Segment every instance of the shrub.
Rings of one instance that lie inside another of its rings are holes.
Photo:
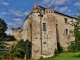
[[[59,44],[61,43],[57,42],[57,47],[58,53],[62,53],[63,51],[63,47]]]
[[[29,58],[31,57],[31,42],[28,40],[25,41],[21,39],[15,46],[13,45],[11,49],[11,53],[14,53],[12,54],[18,58],[21,58],[19,57],[23,58],[24,58],[24,57],[26,53],[26,57]]]
[[[58,54],[58,50],[56,48],[54,52],[55,56],[59,55]]]
[[[68,51],[71,52],[76,52],[77,50],[77,45],[74,43],[70,43],[72,44],[68,47]]]
[[[57,50],[56,48],[54,52],[55,56],[56,56],[64,51],[63,50],[63,49],[59,42],[57,42]]]
[[[80,51],[80,40],[79,42],[71,43],[72,44],[68,47],[68,51],[71,52],[75,52]]]
[[[32,46],[30,41],[28,40],[26,40],[25,43],[26,51],[25,49],[26,57],[29,58],[31,57],[31,48]]]

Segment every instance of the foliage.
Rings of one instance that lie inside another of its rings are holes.
[[[0,56],[3,58],[8,58],[8,48],[5,46],[6,44],[4,40],[6,40],[7,34],[5,32],[7,29],[7,25],[4,20],[0,18]]]
[[[72,44],[68,47],[68,51],[71,52],[76,52],[77,50],[77,44],[73,43],[70,43]]]
[[[4,41],[5,40],[7,36],[6,33],[0,33],[0,41]]]
[[[64,51],[63,50],[63,49],[59,42],[57,42],[57,50],[56,48],[54,52],[55,56],[56,56]]]
[[[77,22],[74,22],[72,23],[74,27],[74,31],[75,41],[74,43],[70,43],[72,44],[70,45],[68,50],[70,51],[68,52],[73,52],[80,51],[80,16],[78,16],[78,18]]]
[[[4,33],[7,29],[7,25],[4,20],[0,18],[0,33]]]
[[[0,54],[1,58],[8,58],[8,49],[5,45],[4,41],[0,41]]]
[[[15,40],[14,36],[10,35],[8,35],[5,33],[1,33],[1,34],[0,38],[1,36],[0,41],[14,41]]]
[[[6,40],[7,41],[12,41],[16,40],[13,35],[7,35]]]
[[[14,40],[16,39],[12,36],[11,35],[7,35],[5,32],[7,29],[7,25],[3,19],[1,17],[0,20],[0,41],[9,41]]]
[[[75,40],[76,42],[80,41],[80,15],[78,18],[78,21],[75,23],[74,28]]]
[[[58,50],[56,48],[54,52],[55,56],[59,55],[58,54]]]
[[[26,53],[26,57],[29,58],[31,57],[31,42],[29,42],[29,40],[24,41],[24,40],[21,39],[15,46],[13,45],[11,49],[11,51],[13,54],[15,56],[19,58],[22,57],[20,58],[24,58],[24,57]]]
[[[57,47],[58,53],[62,53],[63,51],[63,49],[59,42],[57,42]]]
[[[26,57],[29,58],[31,57],[31,42],[28,40],[26,40],[25,43],[26,48],[25,53],[26,51]]]
[[[23,40],[21,40],[16,44],[15,48],[13,45],[11,50],[13,51],[11,51],[14,55],[14,56],[23,58],[25,53],[24,48],[25,50],[25,45]]]

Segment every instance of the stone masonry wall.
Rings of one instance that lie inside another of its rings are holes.
[[[74,30],[74,27],[70,25],[71,23],[71,21],[75,21],[77,20],[68,16],[64,15],[54,12],[54,10],[49,8],[46,8],[38,7],[32,10],[32,11],[28,16],[24,22],[23,35],[23,39],[25,40],[27,39],[32,42],[32,58],[37,59],[41,57],[45,57],[44,58],[53,56],[54,54],[55,49],[57,49],[57,42],[60,42],[61,45],[64,49],[65,50],[67,51],[68,47],[69,46],[71,42],[75,40],[75,37],[73,37],[73,34],[75,34],[70,32]],[[43,24],[45,24],[45,31],[43,28]],[[64,20],[66,19],[67,21]]]

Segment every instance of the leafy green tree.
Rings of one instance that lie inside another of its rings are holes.
[[[29,58],[31,57],[31,49],[32,45],[30,41],[28,40],[26,40],[25,43],[25,48],[26,46],[25,51],[26,57]]]
[[[8,48],[4,45],[6,45],[4,41],[0,41],[0,55],[2,59],[4,58],[8,58]]]
[[[31,57],[31,42],[28,40],[24,41],[22,38],[15,46],[12,46],[11,51],[14,56],[18,58],[21,58],[19,57],[24,58],[24,57],[26,53],[26,57],[29,58]]]
[[[0,33],[4,33],[7,29],[7,25],[4,20],[0,18]]]
[[[16,45],[12,51],[14,55],[15,56],[21,58],[19,57],[23,58],[25,54],[25,47],[24,40],[20,40]]]
[[[76,22],[72,22],[73,27],[74,25],[74,30],[75,42],[70,44],[72,45],[70,46],[69,47],[69,51],[72,52],[80,51],[80,16],[79,14],[78,19]]]
[[[0,18],[0,40],[4,40],[6,36],[7,36],[5,32],[7,29],[7,25],[4,20]]]
[[[7,30],[7,25],[4,20],[0,18],[0,56],[2,56],[4,57],[2,58],[6,58],[3,56],[6,56],[8,56],[5,54],[8,54],[8,48],[4,45],[6,45],[4,41],[2,40],[5,40],[7,35],[6,35],[5,31]]]
[[[8,41],[12,41],[16,40],[13,35],[7,35],[5,40]]]
[[[80,16],[78,16],[78,21],[74,24],[74,28],[75,40],[76,42],[80,41]]]
[[[15,40],[15,38],[13,36],[9,35],[8,36],[5,32],[7,29],[8,28],[6,23],[1,17],[0,20],[0,41],[8,41]]]

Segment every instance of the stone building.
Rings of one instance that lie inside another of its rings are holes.
[[[73,42],[75,39],[73,36],[74,33],[72,32],[74,29],[74,27],[70,25],[72,21],[76,22],[77,19],[73,17],[57,12],[52,8],[46,8],[39,6],[37,6],[36,2],[34,5],[34,8],[31,12],[26,18],[24,22],[23,32],[22,30],[23,35],[22,39],[26,40],[27,39],[32,42],[32,58],[37,58],[37,59],[41,57],[45,57],[44,58],[53,56],[54,54],[55,49],[57,49],[57,42],[61,43],[59,44],[65,49],[63,50],[67,50],[67,49],[71,42]],[[20,33],[18,32],[17,32],[18,34]]]
[[[23,37],[22,34],[23,36],[22,31],[23,31],[21,27],[17,28],[12,28],[12,34],[17,41],[18,41]]]

